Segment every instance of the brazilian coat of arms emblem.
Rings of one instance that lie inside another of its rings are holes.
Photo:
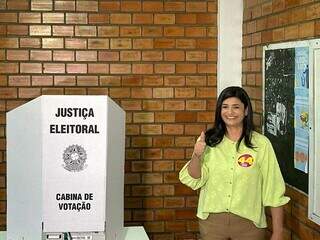
[[[70,145],[64,150],[63,155],[63,160],[64,162],[63,167],[67,170],[71,172],[79,172],[85,169],[87,166],[86,162],[87,156],[85,149],[82,146],[78,145]]]

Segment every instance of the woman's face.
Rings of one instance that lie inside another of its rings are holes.
[[[243,127],[243,120],[244,118],[247,114],[247,109],[245,109],[244,105],[241,101],[241,100],[236,97],[232,97],[225,99],[222,103],[221,112],[221,116],[227,128],[228,127]]]

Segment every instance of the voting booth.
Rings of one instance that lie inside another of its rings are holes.
[[[41,240],[45,239],[78,240],[117,240],[123,239],[124,228],[123,223],[124,154],[125,144],[125,112],[107,96],[41,96],[7,113],[7,240]]]

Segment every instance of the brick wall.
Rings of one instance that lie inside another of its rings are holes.
[[[42,94],[90,95],[103,94],[108,95],[119,103],[126,111],[126,115],[125,218],[126,225],[144,225],[149,235],[154,239],[195,239],[197,232],[197,223],[195,218],[196,194],[178,183],[177,172],[190,156],[197,135],[212,122],[216,96],[217,20],[217,0],[188,1],[182,0],[169,1],[149,0],[142,1],[132,0],[88,1],[76,0],[0,0],[0,202],[0,229],[4,230],[6,226],[6,202],[5,113],[10,110]]]
[[[310,0],[244,0],[244,7],[243,42],[243,84],[250,94],[253,100],[255,115],[255,121],[258,126],[261,126],[262,108],[262,46],[272,43],[317,38],[320,36],[320,1]],[[320,227],[309,220],[307,216],[308,201],[307,196],[288,186],[287,189],[287,194],[292,199],[285,209],[285,239],[302,240],[320,240]]]

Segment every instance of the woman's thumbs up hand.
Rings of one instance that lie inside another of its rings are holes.
[[[202,155],[204,151],[206,146],[205,137],[205,133],[202,131],[195,144],[193,154],[192,156],[200,159],[200,158]]]

